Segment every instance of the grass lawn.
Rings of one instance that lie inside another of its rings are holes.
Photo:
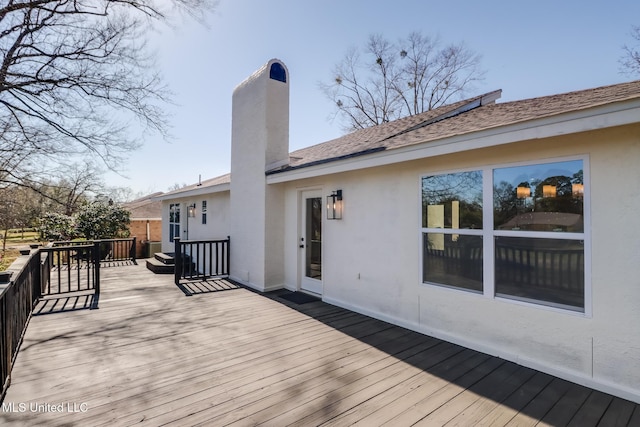
[[[7,236],[7,245],[22,244],[38,243],[40,237],[38,232],[31,229],[27,229],[23,231],[19,229],[9,229]],[[0,237],[4,236],[4,229],[0,233]]]
[[[21,255],[18,249],[8,249],[5,251],[0,251],[0,271],[5,271],[13,262],[17,258]]]
[[[36,243],[40,243],[39,237],[40,237],[38,232],[31,229],[23,230],[18,229],[8,230],[6,244],[6,251],[1,251],[2,247],[0,244],[0,271],[6,270],[13,262],[16,258],[20,256],[19,249],[25,246]],[[0,233],[0,240],[4,235],[4,229]]]

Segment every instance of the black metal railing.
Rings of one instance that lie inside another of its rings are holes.
[[[100,277],[101,241],[96,241],[89,244],[66,246],[54,246],[40,249],[42,260],[43,271],[41,275],[41,295],[57,295],[67,293],[93,290],[98,294],[100,290]]]
[[[63,246],[80,246],[100,242],[100,258],[101,262],[132,261],[135,265],[136,261],[136,237],[131,238],[109,239],[77,241],[57,241],[52,243],[52,247]]]
[[[229,263],[230,237],[226,239],[204,240],[192,240],[182,241],[178,238],[174,239],[175,248],[174,259],[175,284],[178,285],[182,279],[195,280],[203,280],[214,277],[224,277],[229,275]]]
[[[48,247],[39,249],[31,253],[23,266],[9,283],[0,285],[0,385],[2,386],[1,403],[10,384],[10,374],[27,326],[36,305],[41,297],[63,295],[81,291],[92,291],[97,296],[100,292],[100,266],[108,266],[110,261],[136,261],[135,247],[136,238],[87,241],[63,242],[54,242]]]
[[[10,383],[10,373],[34,307],[40,297],[40,280],[42,270],[38,251],[28,259],[28,261],[18,273],[14,280],[5,285],[0,285],[0,383],[2,387],[2,393],[0,400],[2,402]]]

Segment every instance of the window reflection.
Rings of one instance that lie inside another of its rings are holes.
[[[483,288],[483,249],[481,236],[455,235],[439,233],[423,233],[423,282],[445,285],[460,288],[482,292]]]
[[[583,162],[580,160],[495,169],[493,174],[494,182],[494,229],[503,230],[584,232],[583,207],[584,184],[583,179]]]
[[[423,227],[428,228],[471,229],[482,229],[482,171],[476,171],[466,172],[424,177],[422,181],[422,205]]]
[[[306,198],[306,232],[305,236],[307,244],[305,255],[305,276],[319,280],[322,280],[322,198]]]
[[[495,295],[528,301],[546,302],[547,304],[584,312],[584,242],[577,240],[549,239],[514,237],[495,237]]]

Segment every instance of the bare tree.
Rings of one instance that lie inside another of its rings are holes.
[[[620,61],[622,72],[631,76],[640,76],[640,26],[635,26],[632,28],[631,37],[636,41],[636,46],[623,45],[624,54]]]
[[[21,187],[14,187],[10,188],[0,188],[0,238],[2,242],[1,252],[5,252],[9,229],[16,228],[21,228],[24,233],[24,228],[32,226],[36,216],[36,202],[32,197],[29,189]]]
[[[99,167],[91,163],[81,164],[76,163],[56,169],[55,173],[56,179],[50,184],[42,187],[45,196],[52,200],[63,209],[62,210],[54,209],[66,215],[71,215],[77,212],[81,205],[86,202],[96,198],[107,191],[107,187],[102,178],[103,172]]]
[[[154,59],[145,43],[145,34],[157,23],[166,21],[177,9],[199,19],[214,5],[215,0],[4,0],[0,6],[0,185],[33,186],[38,174],[44,167],[72,157],[87,156],[100,159],[108,169],[117,170],[124,153],[137,147],[140,141],[131,131],[132,118],[137,119],[145,133],[149,131],[168,136],[167,120],[161,105],[169,99],[169,93],[154,65]]]
[[[439,106],[462,98],[475,82],[483,78],[484,73],[480,68],[480,56],[472,52],[462,43],[449,45],[442,47],[438,39],[425,36],[417,32],[413,32],[395,44],[390,42],[380,35],[371,35],[363,52],[355,48],[349,50],[342,61],[336,65],[334,71],[335,77],[333,83],[320,85],[322,90],[335,104],[338,112],[346,121],[346,130],[354,130],[368,127],[430,110]]]
[[[187,186],[187,185],[188,184],[184,183],[175,182],[174,184],[170,185],[167,189],[167,191],[175,191],[183,188]]]
[[[34,202],[37,207],[36,219],[47,213],[58,213],[69,216],[77,213],[81,206],[89,202],[114,200],[119,202],[132,191],[127,188],[111,187],[107,186],[103,179],[104,169],[93,163],[73,163],[62,165],[55,169],[47,172],[46,179],[44,174],[42,181],[31,186],[19,186],[15,185],[11,188],[22,188]]]

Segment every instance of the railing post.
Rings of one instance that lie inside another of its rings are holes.
[[[41,258],[41,254],[40,249],[36,249],[35,253],[31,253],[31,258],[29,262],[34,266],[32,271],[34,275],[32,286],[33,286],[33,293],[35,298],[39,300],[42,296],[42,277]]]
[[[182,252],[181,245],[179,237],[174,237],[174,243],[175,247],[174,252],[174,284],[179,285],[182,273]]]
[[[230,236],[227,236],[227,242],[226,247],[227,245],[226,252],[226,272],[224,272],[228,275],[230,275]]]
[[[136,242],[136,238],[134,235],[132,245],[130,251],[130,257],[132,260],[135,265],[136,263],[136,249],[137,251]]]
[[[101,247],[100,249],[101,244],[101,240],[94,240],[93,252],[94,274],[94,282],[95,294],[100,294],[100,275]]]

